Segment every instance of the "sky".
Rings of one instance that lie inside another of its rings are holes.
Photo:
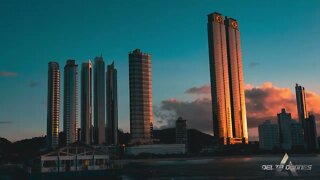
[[[212,130],[202,126],[212,127],[208,91],[202,92],[210,84],[207,33],[207,15],[213,11],[238,20],[241,38],[244,77],[246,86],[247,108],[253,107],[248,113],[249,135],[252,130],[252,137],[256,136],[256,124],[264,119],[274,116],[281,110],[280,106],[288,106],[294,116],[293,99],[295,83],[301,83],[310,93],[310,109],[318,113],[317,103],[320,92],[319,79],[320,71],[320,35],[320,0],[270,0],[266,1],[248,0],[151,0],[62,1],[32,0],[25,1],[15,0],[2,0],[0,7],[0,135],[12,141],[46,135],[47,72],[49,61],[58,61],[62,70],[67,59],[74,59],[79,64],[102,54],[107,65],[114,61],[118,72],[119,128],[129,132],[128,53],[137,48],[152,55],[153,93],[154,119],[156,128],[170,126],[176,116],[181,116],[190,121],[190,126],[212,134]],[[259,103],[270,109],[270,101],[284,98],[275,109],[267,111],[254,107]],[[250,96],[259,90],[267,94],[264,99],[258,95]],[[190,93],[190,88],[201,89],[194,93]],[[62,110],[61,108],[60,129],[62,131]],[[202,116],[196,113],[206,112]],[[262,117],[263,112],[270,112]],[[283,92],[284,96],[278,97]],[[260,120],[255,119],[259,115]]]

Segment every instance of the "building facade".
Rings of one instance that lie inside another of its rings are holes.
[[[101,144],[105,143],[105,112],[106,108],[105,101],[105,64],[103,60],[102,56],[100,57],[96,57],[94,61],[94,135],[93,133],[94,139],[94,143],[97,144]]]
[[[49,62],[48,67],[48,82],[47,103],[47,146],[49,149],[53,149],[58,147],[59,143],[59,124],[60,102],[60,71],[59,64],[56,62]]]
[[[315,116],[312,114],[310,114],[308,118],[305,121],[305,131],[304,131],[306,139],[306,144],[307,150],[312,152],[316,151],[319,147],[317,137],[316,123]]]
[[[242,59],[240,41],[240,34],[237,21],[234,19],[226,17],[225,21],[221,14],[217,13],[208,14],[208,33],[209,55],[210,68],[211,90],[212,104],[213,122],[214,136],[218,138],[220,143],[225,144],[248,143],[247,125],[243,75],[242,68]]]
[[[272,150],[275,148],[279,148],[280,146],[279,136],[279,132],[278,125],[277,124],[273,124],[272,125],[271,120],[268,120],[263,123],[264,124],[259,125],[258,129],[259,135],[259,145],[260,149],[265,150]]]
[[[287,113],[285,109],[283,108],[281,111],[281,113],[278,113],[277,116],[279,128],[279,132],[280,142],[281,148],[286,150],[290,150],[292,146],[291,128],[292,122],[291,113]]]
[[[106,79],[106,110],[107,114],[106,129],[106,141],[108,145],[117,145],[118,143],[118,108],[117,87],[117,71],[114,66],[114,63],[111,64],[107,66]]]
[[[176,119],[176,144],[187,144],[188,139],[187,138],[187,124],[186,120],[185,120],[180,117],[179,117],[177,121]]]
[[[84,63],[82,63],[81,74],[81,136],[81,142],[87,144],[91,144],[92,142],[92,91],[92,64],[90,60],[88,62]]]
[[[297,108],[299,121],[301,122],[303,129],[305,124],[305,122],[304,124],[306,118],[308,118],[308,113],[307,109],[306,102],[305,88],[296,84],[295,88],[296,92],[296,94]]]
[[[151,126],[153,118],[152,103],[152,78],[151,55],[149,54],[143,53],[139,50],[141,49],[137,49],[129,53],[129,78],[130,100],[130,128],[132,143],[139,143],[146,144],[151,143]]]
[[[233,132],[233,137],[242,140],[246,143],[248,143],[247,121],[245,100],[244,85],[243,71],[242,62],[242,56],[240,38],[240,32],[238,28],[238,22],[234,19],[226,17],[225,21],[226,33],[228,65],[229,75],[230,91],[231,109],[231,113]]]
[[[71,144],[75,142],[77,142],[78,122],[78,66],[75,62],[75,60],[67,60],[67,62],[64,68],[64,120],[63,125],[65,137],[65,141],[66,145]]]
[[[211,89],[213,121],[214,136],[219,138],[219,141],[224,144],[227,144],[228,139],[233,138],[232,125],[231,115],[230,94],[229,82],[228,61],[227,56],[226,37],[224,21],[222,15],[217,13],[213,13],[208,15],[208,32],[209,54],[210,67]]]
[[[303,148],[304,144],[304,134],[301,123],[296,121],[297,120],[292,120],[291,127],[291,133],[292,147],[302,146]]]

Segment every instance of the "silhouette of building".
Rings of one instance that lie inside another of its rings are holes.
[[[265,150],[271,150],[275,148],[279,148],[280,147],[279,136],[279,129],[277,124],[273,124],[272,125],[271,120],[268,120],[263,123],[264,124],[259,125],[258,129],[259,135],[259,145],[260,149]]]
[[[64,68],[64,119],[63,126],[66,139],[65,138],[66,145],[71,144],[75,142],[77,142],[78,122],[78,66],[75,62],[75,60],[67,60],[67,62]]]
[[[312,114],[310,114],[308,118],[305,121],[305,131],[304,131],[306,139],[306,144],[307,150],[312,152],[316,151],[319,147],[317,139],[317,134],[316,125],[315,116]]]
[[[132,143],[136,143],[145,144],[151,143],[151,126],[153,118],[152,103],[152,81],[151,58],[151,54],[142,53],[139,48],[131,52],[129,54],[129,78],[130,100],[130,130],[132,139]]]
[[[187,124],[186,120],[183,120],[180,116],[176,121],[176,144],[185,144],[186,149],[188,146],[188,137],[187,128]]]
[[[209,52],[210,70],[211,86],[212,106],[213,120],[214,136],[217,137],[222,144],[248,143],[248,140],[246,113],[244,89],[244,84],[242,68],[242,60],[240,44],[240,35],[237,21],[231,18],[226,17],[226,21],[220,13],[213,13],[208,15],[208,34]]]
[[[292,122],[291,113],[287,113],[285,109],[283,108],[280,113],[277,114],[279,129],[280,144],[282,149],[286,150],[290,150],[292,146],[291,128]]]
[[[301,122],[303,129],[305,125],[305,119],[308,118],[308,113],[306,105],[306,101],[305,88],[296,84],[295,88],[296,92],[296,97],[297,105],[298,115],[299,121]]]
[[[53,149],[58,147],[59,141],[59,124],[60,102],[60,71],[59,64],[56,62],[49,62],[48,67],[48,82],[47,103],[47,147],[50,149],[54,148]]]
[[[114,66],[114,63],[113,63],[107,66],[106,78],[107,80],[106,91],[106,110],[107,114],[106,133],[106,141],[108,145],[117,145],[118,143],[118,111],[117,90],[117,71]]]
[[[105,113],[106,109],[105,100],[105,64],[103,60],[102,56],[100,57],[96,57],[94,61],[94,136],[94,143],[97,144],[101,144],[105,143]]]
[[[303,148],[304,144],[304,134],[301,123],[294,120],[292,120],[291,127],[291,134],[292,146],[302,146]]]
[[[82,143],[89,144],[93,143],[92,142],[92,64],[90,60],[88,62],[84,63],[82,63],[81,76],[81,140],[79,139]]]
[[[299,121],[301,122],[304,135],[304,139],[305,147],[308,151],[314,151],[318,149],[317,133],[316,128],[315,116],[311,114],[310,116],[308,113],[306,103],[306,99],[305,88],[296,84],[296,96],[297,106]]]

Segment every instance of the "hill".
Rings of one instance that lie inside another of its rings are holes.
[[[202,148],[210,144],[212,144],[213,136],[209,135],[195,129],[188,129],[188,149],[190,153],[196,153],[200,152]],[[175,128],[167,128],[169,129],[155,130],[153,132],[153,136],[155,139],[159,139],[161,143],[172,144],[170,143],[175,143]]]

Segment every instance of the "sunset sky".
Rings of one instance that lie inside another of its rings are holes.
[[[178,115],[188,120],[188,126],[212,134],[208,48],[207,35],[207,14],[217,11],[238,20],[241,37],[249,132],[250,139],[254,139],[257,134],[255,127],[266,119],[275,119],[276,113],[285,107],[297,118],[294,89],[295,83],[299,83],[306,88],[308,109],[316,114],[320,123],[320,35],[320,0],[270,0],[266,1],[248,0],[134,0],[76,1],[2,0],[0,5],[0,136],[13,141],[46,134],[47,102],[47,67],[49,61],[58,61],[62,72],[67,59],[72,58],[79,64],[102,54],[107,65],[114,61],[118,72],[119,128],[129,132],[128,52],[137,48],[152,54],[154,122],[156,128],[169,127]],[[60,126],[62,132],[62,109],[61,108]]]

